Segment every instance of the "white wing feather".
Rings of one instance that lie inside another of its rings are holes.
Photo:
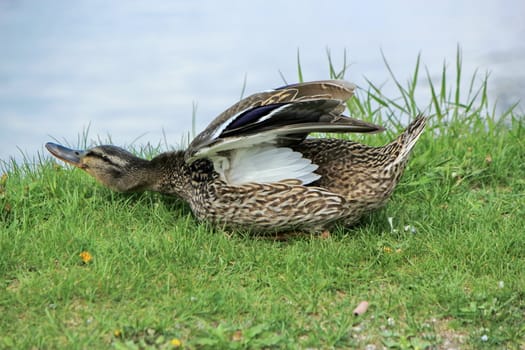
[[[303,158],[301,153],[292,151],[294,150],[284,147],[277,147],[270,145],[263,145],[252,147],[232,150],[229,156],[229,160],[223,157],[212,157],[215,169],[220,174],[221,179],[232,185],[239,185],[252,182],[263,183],[270,183],[290,179],[296,179],[301,181],[305,185],[310,183],[320,178],[320,175],[313,173],[319,167],[312,163],[309,159]]]

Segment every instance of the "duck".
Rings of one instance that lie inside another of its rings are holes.
[[[353,226],[366,214],[384,206],[400,179],[412,150],[426,126],[426,116],[417,116],[399,136],[385,146],[375,147],[336,137],[310,137],[311,133],[376,133],[384,131],[384,127],[344,115],[347,101],[354,95],[355,85],[343,80],[323,80],[297,83],[257,93],[240,100],[222,113],[194,138],[186,149],[162,153],[150,159],[141,158],[122,148],[112,145],[101,145],[84,150],[76,150],[51,142],[44,145],[53,156],[86,172],[109,189],[120,192],[152,191],[181,198],[188,203],[195,217],[225,229],[246,230],[263,233],[295,232],[318,233],[329,231],[336,225]]]

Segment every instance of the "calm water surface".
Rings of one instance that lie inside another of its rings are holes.
[[[74,146],[79,144],[79,135],[89,127],[89,140],[94,143],[99,139],[121,145],[157,144],[165,139],[175,147],[190,130],[193,105],[197,104],[197,131],[202,130],[210,120],[239,98],[245,76],[249,93],[282,85],[281,72],[290,83],[296,81],[296,55],[299,48],[305,80],[328,78],[326,48],[330,49],[336,65],[341,65],[345,49],[351,65],[346,78],[365,87],[365,77],[389,90],[388,73],[381,59],[381,49],[399,78],[404,82],[410,77],[418,52],[432,76],[438,78],[444,60],[453,64],[458,43],[462,47],[465,76],[469,76],[477,68],[482,72],[490,72],[490,92],[492,100],[508,106],[525,94],[525,21],[525,1],[515,0],[498,2],[485,0],[428,2],[416,1],[230,1],[154,1],[50,0],[46,1],[0,0],[0,159],[31,157],[43,152],[43,144],[54,138]]]

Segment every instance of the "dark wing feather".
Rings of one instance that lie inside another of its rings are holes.
[[[341,101],[333,100],[320,99],[316,100],[308,100],[282,104],[275,104],[264,106],[254,108],[242,114],[222,131],[218,138],[223,138],[235,136],[249,135],[283,127],[298,127],[302,125],[300,129],[304,132],[355,132],[368,133],[381,131],[382,127],[338,114],[334,114],[334,110],[337,110],[341,104]]]
[[[251,125],[260,123],[261,119],[268,115],[272,111],[286,104],[283,103],[278,103],[276,104],[272,104],[256,107],[242,113],[234,120],[229,124],[226,127],[223,131],[220,136],[224,136],[226,132],[233,130],[241,129],[247,125]]]

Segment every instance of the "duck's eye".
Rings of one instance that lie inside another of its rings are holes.
[[[89,151],[86,155],[86,156],[91,157],[98,158],[107,162],[109,162],[110,161],[108,156],[104,154],[96,153],[98,152]]]

